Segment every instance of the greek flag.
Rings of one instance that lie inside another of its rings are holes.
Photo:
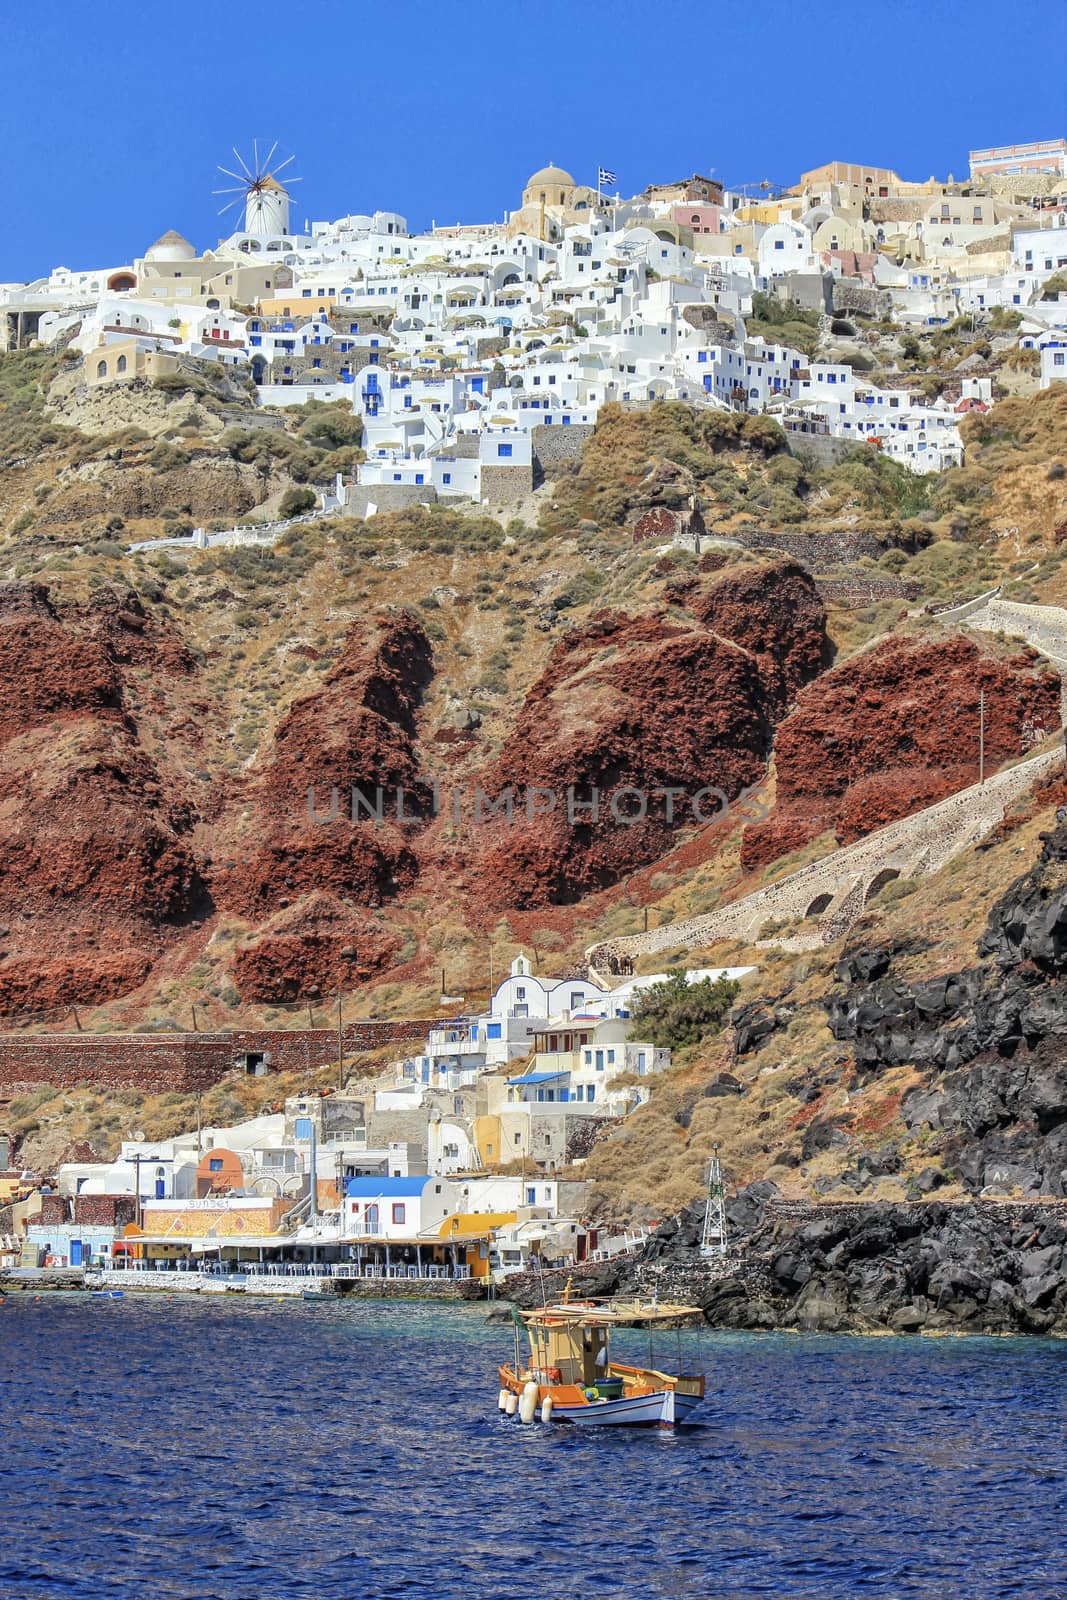
[[[601,166],[598,169],[598,187],[611,186],[615,184],[617,180],[616,173]]]

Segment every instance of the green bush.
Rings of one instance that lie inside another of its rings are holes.
[[[161,440],[150,453],[148,457],[148,464],[157,471],[164,471],[187,465],[191,458],[190,454],[184,449],[179,446]]]
[[[725,1017],[739,990],[739,984],[734,980],[705,978],[693,983],[688,982],[684,969],[679,968],[671,971],[665,980],[637,992],[634,999],[630,1037],[672,1050],[695,1044],[720,1031]]]
[[[279,516],[283,519],[291,518],[313,509],[317,504],[317,497],[313,489],[302,487],[292,487],[283,494],[279,506]]]

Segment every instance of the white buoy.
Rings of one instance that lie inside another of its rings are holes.
[[[510,1417],[514,1417],[519,1405],[519,1396],[513,1392],[509,1392],[505,1408],[506,1415]]]
[[[530,1380],[524,1386],[519,1407],[519,1418],[521,1423],[526,1424],[532,1423],[536,1412],[539,1390],[539,1386],[534,1380]]]
[[[502,1412],[506,1411],[510,1391],[506,1388],[502,1387],[499,1392],[498,1399],[498,1409]]]
[[[554,1403],[550,1394],[542,1403],[541,1410],[541,1419],[542,1423],[550,1423],[554,1407]]]

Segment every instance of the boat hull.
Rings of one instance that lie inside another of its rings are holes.
[[[631,1392],[608,1398],[590,1398],[578,1385],[538,1385],[536,1413],[540,1415],[547,1399],[551,1401],[550,1421],[583,1426],[652,1426],[671,1428],[685,1425],[704,1400],[703,1378],[688,1376],[673,1380],[657,1375],[661,1381],[631,1386]],[[518,1400],[529,1380],[517,1376],[511,1367],[499,1368],[503,1395],[512,1394]],[[636,1376],[637,1369],[625,1369]]]
[[[552,1410],[552,1420],[583,1426],[608,1426],[612,1425],[673,1427],[685,1424],[702,1402],[702,1397],[679,1394],[671,1389],[648,1394],[571,1406],[561,1405]]]

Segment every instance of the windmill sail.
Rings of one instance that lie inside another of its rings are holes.
[[[265,158],[261,162],[258,139],[252,139],[252,162],[246,161],[235,145],[232,149],[239,171],[220,165],[218,171],[233,182],[228,186],[214,190],[213,194],[224,201],[217,213],[221,216],[243,204],[244,210],[243,232],[254,237],[271,238],[289,235],[289,187],[302,180],[297,177],[286,177],[283,184],[279,176],[296,158],[291,155],[271,167],[279,142],[273,140]]]

